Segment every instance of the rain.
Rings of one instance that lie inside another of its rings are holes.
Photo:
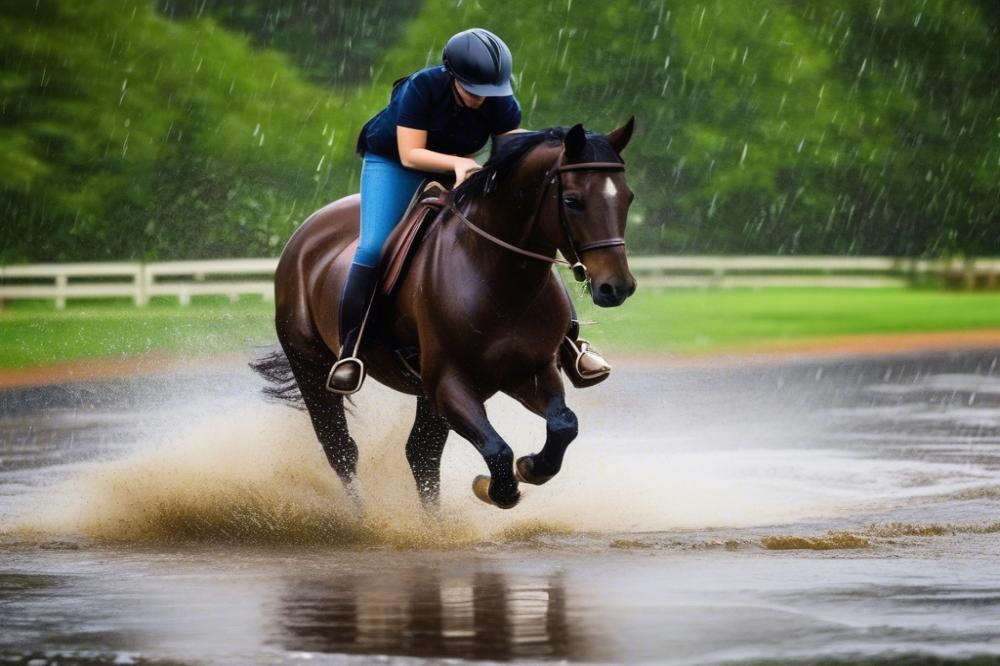
[[[476,663],[992,663],[1000,654],[1000,521],[1000,4],[995,0],[641,0],[599,3],[588,0],[13,0],[0,7],[0,634],[0,663]],[[453,167],[405,166],[445,188],[400,192],[427,216],[407,257],[384,245],[362,325],[343,331],[350,253],[366,241],[362,175],[374,154],[404,172],[402,133],[379,156],[365,125],[411,86],[419,69],[440,73],[443,95],[425,103],[429,129],[390,122],[391,131],[425,132],[421,150]],[[471,107],[469,83],[442,65],[448,37],[473,27],[489,29],[510,47],[518,127],[503,137],[495,92]],[[330,383],[354,336],[364,387],[351,394]],[[482,135],[474,152],[428,149],[465,138],[456,118],[473,118]],[[439,482],[413,451],[439,429]],[[347,474],[331,440],[357,443],[356,470]],[[453,388],[485,413],[466,424]],[[563,464],[542,453],[572,430]]]

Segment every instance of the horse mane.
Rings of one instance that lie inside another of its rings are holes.
[[[453,192],[456,203],[461,203],[468,197],[484,196],[494,191],[499,184],[506,181],[526,154],[536,147],[542,144],[553,146],[561,144],[571,127],[555,126],[536,131],[520,132],[503,141],[500,145],[494,140],[490,156],[481,169],[470,174]],[[623,162],[621,158],[603,134],[587,131],[586,136],[587,140],[581,161],[604,161]]]

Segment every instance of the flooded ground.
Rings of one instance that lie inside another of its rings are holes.
[[[361,449],[365,512],[356,514],[319,450],[304,414],[262,402],[256,380],[242,367],[0,393],[0,663],[123,663],[316,664],[453,660],[697,663],[851,660],[909,663],[994,659],[1000,655],[1000,353],[980,351],[891,358],[674,369],[668,366],[622,369],[600,387],[569,396],[582,424],[561,475],[545,486],[527,488],[522,505],[507,513],[477,503],[468,486],[484,466],[470,445],[453,437],[445,452],[442,514],[430,519],[419,509],[401,446],[411,423],[411,403],[370,384],[358,399],[352,425]],[[537,449],[545,425],[508,400],[490,402],[493,421],[519,454]]]

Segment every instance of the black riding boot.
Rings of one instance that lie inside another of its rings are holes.
[[[352,263],[345,285],[339,308],[339,329],[341,333],[341,346],[338,356],[338,361],[332,366],[326,382],[326,390],[340,394],[352,394],[360,389],[365,377],[364,365],[358,356],[363,324],[373,296],[378,276],[378,268]]]
[[[611,367],[603,357],[591,347],[589,341],[579,338],[580,328],[576,309],[566,289],[571,313],[571,319],[569,328],[559,348],[559,359],[561,367],[576,388],[584,388],[592,386],[606,379],[611,371]]]

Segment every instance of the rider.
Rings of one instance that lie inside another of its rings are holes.
[[[394,83],[389,104],[362,127],[356,148],[362,157],[360,238],[340,302],[339,319],[342,344],[338,361],[330,371],[326,388],[344,395],[358,391],[365,377],[364,366],[357,357],[361,328],[375,290],[382,246],[423,181],[442,172],[453,172],[456,186],[480,166],[469,156],[479,151],[490,137],[518,132],[522,113],[511,88],[512,56],[506,44],[494,33],[475,27],[452,36],[443,49],[442,65],[430,66]],[[610,372],[610,366],[584,341],[578,339],[579,327],[574,310],[567,340],[573,362],[562,365],[575,384],[600,381]]]

